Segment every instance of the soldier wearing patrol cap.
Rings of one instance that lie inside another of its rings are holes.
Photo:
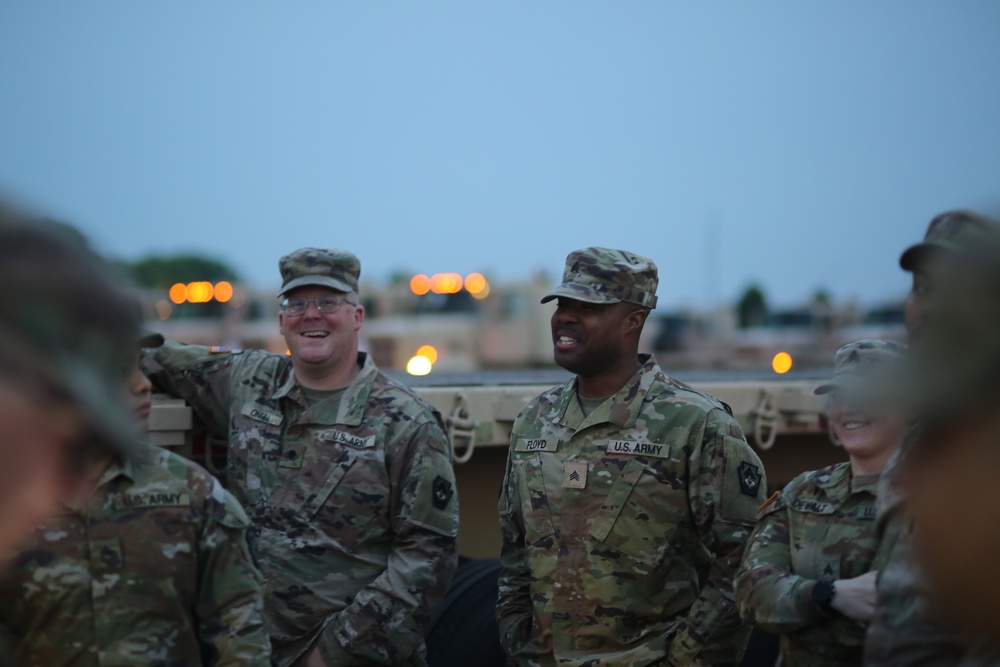
[[[108,454],[92,462],[87,469],[94,490],[64,499],[57,513],[36,528],[13,559],[9,571],[0,580],[0,632],[15,639],[11,647],[18,664],[52,667],[100,665],[270,666],[270,646],[264,625],[261,577],[253,563],[246,540],[247,516],[236,500],[204,469],[175,453],[138,440],[127,456]],[[151,403],[151,384],[139,368],[139,347],[156,347],[164,341],[158,334],[146,334],[133,345],[131,369],[120,377],[118,388],[129,396],[138,432],[147,433]]]
[[[4,429],[0,444],[0,570],[17,541],[59,504],[59,499],[77,488],[88,463],[110,452],[126,451],[134,440],[135,428],[119,387],[129,359],[129,348],[138,324],[132,305],[118,288],[105,263],[87,248],[85,240],[75,230],[49,221],[0,201],[0,340],[0,422]]]
[[[732,581],[766,488],[763,468],[726,405],[667,376],[650,355],[638,355],[639,335],[650,310],[656,306],[657,268],[651,260],[627,251],[588,247],[568,255],[562,283],[542,300],[559,300],[551,322],[555,361],[576,377],[538,396],[521,411],[513,426],[507,469],[499,503],[503,539],[498,616],[503,645],[513,665],[717,665],[737,663],[750,631],[741,625],[732,599]]]
[[[266,580],[265,609],[276,665],[425,665],[424,629],[443,597],[455,567],[458,508],[449,444],[438,412],[406,388],[381,374],[368,354],[358,352],[358,335],[365,313],[358,301],[359,259],[345,250],[303,248],[281,258],[279,266],[283,281],[278,325],[288,346],[289,356],[253,351],[213,354],[211,349],[168,342],[147,359],[145,370],[159,388],[187,399],[217,437],[228,439],[228,483],[252,519],[251,546]]]
[[[993,524],[982,513],[998,504],[970,503],[966,490],[973,488],[969,475],[992,477],[987,486],[996,487],[995,475],[988,463],[995,450],[992,446],[980,453],[974,437],[962,443],[962,435],[969,436],[962,424],[981,423],[984,417],[997,414],[990,393],[982,394],[996,375],[997,328],[981,325],[997,318],[998,291],[990,286],[991,274],[996,277],[1000,223],[970,211],[950,211],[932,219],[923,241],[907,249],[900,257],[901,268],[911,272],[913,286],[906,302],[906,320],[916,374],[907,384],[917,422],[881,475],[877,495],[877,526],[887,558],[878,578],[875,611],[865,642],[865,665],[971,665],[1000,664],[1000,659],[984,654],[964,641],[965,628],[955,622],[954,606],[938,607],[929,595],[924,556],[940,554],[942,545],[961,558],[950,560],[958,580],[965,574],[982,581],[981,569],[961,560],[976,554],[992,559],[995,553],[959,550],[959,536],[966,538]],[[924,509],[936,527],[937,548],[920,551],[919,545],[928,533],[915,506]],[[989,605],[967,605],[965,619],[974,618],[980,623],[995,618],[993,599]],[[920,488],[906,488],[906,471],[920,458]],[[981,457],[956,474],[954,463],[975,451]],[[935,453],[960,453],[960,457],[936,460]],[[930,489],[953,488],[955,495],[938,495]],[[949,587],[947,599],[952,602],[962,587]],[[949,448],[943,444],[957,441],[962,447]]]
[[[902,403],[886,390],[902,364],[905,346],[892,340],[863,339],[846,345],[836,352],[834,378],[816,389],[817,394],[830,396],[827,412],[833,432],[848,454],[849,461],[799,475],[762,507],[735,584],[736,602],[745,621],[781,636],[782,665],[837,666],[852,667],[861,663],[865,629],[874,608],[876,575],[882,560],[875,525],[875,491],[881,471],[907,431],[908,423]]]

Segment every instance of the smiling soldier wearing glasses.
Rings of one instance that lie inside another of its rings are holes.
[[[158,388],[187,399],[215,436],[228,440],[228,485],[248,510],[252,521],[251,546],[266,580],[265,609],[276,665],[425,665],[424,629],[444,595],[456,564],[458,506],[448,441],[436,410],[379,371],[369,355],[358,351],[358,333],[364,321],[364,309],[358,302],[359,259],[345,250],[304,248],[280,258],[282,281],[279,327],[289,349],[289,356],[256,351],[215,354],[208,348],[169,341],[146,360],[145,369]]]

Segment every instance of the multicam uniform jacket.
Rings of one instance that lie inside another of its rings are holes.
[[[741,626],[732,597],[732,580],[766,487],[762,466],[725,405],[668,377],[650,356],[643,355],[642,366],[627,384],[585,418],[572,380],[541,395],[524,408],[514,423],[506,475],[499,504],[503,541],[498,614],[502,643],[513,663],[520,665],[722,665],[737,662],[750,630]]]
[[[1000,666],[1000,657],[988,651],[974,649],[960,640],[953,629],[933,614],[914,536],[914,519],[907,509],[901,477],[906,455],[913,443],[912,433],[888,461],[878,486],[877,508],[877,526],[886,560],[879,573],[875,611],[865,639],[864,664],[868,667],[919,665],[929,667],[967,667]]]
[[[247,516],[233,497],[208,473],[175,453],[143,445],[125,462],[113,462],[99,480],[98,487],[86,510],[65,509],[35,531],[26,547],[15,558],[0,587],[0,625],[14,649],[16,665],[45,667],[131,667],[270,666],[270,648],[263,620],[260,573],[254,568],[246,542]]]
[[[228,485],[248,510],[253,526],[250,543],[265,578],[265,611],[277,666],[289,665],[316,645],[329,666],[384,664],[424,665],[424,628],[442,599],[455,567],[458,508],[449,445],[437,412],[407,389],[384,376],[366,353],[359,354],[360,371],[340,399],[325,399],[309,407],[287,356],[254,351],[214,354],[207,348],[168,341],[143,366],[157,386],[187,400],[216,436],[228,439]]]
[[[762,509],[735,584],[736,598],[741,615],[749,623],[781,636],[782,664],[790,666],[855,666],[861,664],[865,625],[837,613],[825,614],[812,601],[812,588],[817,581],[853,578],[877,568],[879,545],[875,529],[875,476],[853,478],[848,462],[801,474],[791,481],[779,495]]]

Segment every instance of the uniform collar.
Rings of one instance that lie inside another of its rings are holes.
[[[361,368],[343,394],[332,405],[327,401],[321,401],[305,410],[299,420],[320,424],[339,424],[351,426],[357,426],[361,424],[368,397],[378,374],[378,369],[369,353],[359,352],[357,360]],[[286,379],[273,395],[274,399],[288,398],[302,405],[306,403],[301,387],[295,378],[291,365],[289,365],[289,371]]]
[[[561,392],[558,399],[553,405],[550,412],[550,420],[577,431],[600,424],[609,423],[624,429],[634,426],[642,407],[647,393],[654,382],[663,375],[661,370],[652,355],[642,354],[639,357],[640,366],[629,380],[623,385],[621,389],[594,410],[589,416],[585,416],[578,400],[578,382],[575,377],[565,385],[566,391]]]
[[[818,476],[815,481],[816,486],[825,490],[829,490],[841,487],[850,488],[851,475],[849,465],[841,465],[835,467],[831,472]]]

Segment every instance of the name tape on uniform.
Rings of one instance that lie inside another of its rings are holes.
[[[607,440],[606,453],[613,455],[623,455],[642,456],[664,458],[669,458],[670,454],[670,450],[667,445],[625,440]]]
[[[375,445],[376,437],[373,435],[364,437],[350,434],[339,430],[331,430],[322,432],[317,437],[324,442],[334,442],[347,445],[354,448],[370,448]]]
[[[554,452],[558,450],[559,441],[551,438],[536,438],[526,439],[522,438],[517,441],[515,448],[515,452]]]
[[[283,420],[283,416],[279,413],[273,412],[263,409],[252,403],[243,406],[241,413],[245,416],[249,417],[254,420],[263,422],[273,426],[277,426],[281,424]]]
[[[182,507],[191,505],[190,495],[186,493],[125,493],[118,497],[115,503],[116,509],[131,509],[157,507]]]

